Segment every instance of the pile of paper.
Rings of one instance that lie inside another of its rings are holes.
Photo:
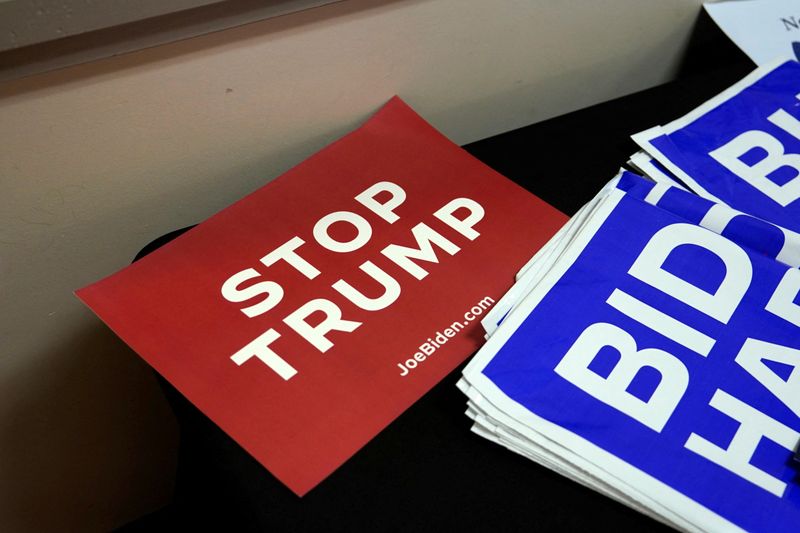
[[[483,320],[488,341],[465,370],[459,386],[466,395],[475,432],[663,522],[684,530],[790,531],[800,527],[800,473],[792,460],[800,437],[800,233],[800,80],[800,64],[793,61],[764,67],[681,119],[633,136],[644,151],[631,156],[630,164],[651,179],[622,171],[567,223],[518,273],[516,283]]]

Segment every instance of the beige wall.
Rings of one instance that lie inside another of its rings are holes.
[[[699,0],[544,1],[420,0],[381,2],[351,1],[0,85],[0,504],[0,529],[6,531],[101,530],[123,523],[165,502],[170,494],[177,434],[175,423],[148,369],[75,300],[70,291],[126,265],[143,245],[163,232],[197,222],[261,185],[354,126],[396,92],[460,144],[667,81],[673,74],[698,10]]]

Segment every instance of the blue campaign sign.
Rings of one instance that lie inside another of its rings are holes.
[[[699,194],[723,201],[736,209],[800,232],[800,84],[800,63],[792,60],[778,65],[759,68],[746,78],[684,117],[662,128],[655,128],[633,136],[641,146]]]
[[[694,224],[700,225],[756,252],[779,261],[789,266],[796,267],[800,266],[800,234],[735,210],[724,204],[718,204],[676,187],[661,183],[653,183],[633,173],[625,171],[621,173],[617,187],[630,195],[666,210]]]
[[[569,265],[542,283],[544,292],[533,294],[508,321],[516,328],[503,336],[498,332],[488,342],[479,377],[490,381],[515,407],[586,441],[690,499],[733,524],[750,531],[796,531],[800,523],[800,483],[792,459],[800,434],[800,272],[738,245],[732,241],[618,190],[609,194],[613,210],[607,210],[590,236],[577,243]],[[666,497],[665,491],[640,484],[641,477],[629,477],[627,482],[656,500]]]

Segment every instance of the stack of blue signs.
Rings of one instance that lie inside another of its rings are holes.
[[[722,203],[796,231],[800,231],[800,179],[796,179],[800,173],[800,63],[791,60],[761,67],[739,82],[685,116],[664,126],[658,126],[632,136],[655,163],[698,195]]]
[[[623,170],[519,271],[516,283],[483,320],[487,342],[465,369],[459,386],[469,399],[467,413],[474,421],[473,431],[675,528],[690,531],[796,531],[800,526],[800,471],[793,459],[800,440],[800,161],[800,65],[792,60],[759,70],[680,120],[633,136],[643,149],[628,162],[647,178]]]

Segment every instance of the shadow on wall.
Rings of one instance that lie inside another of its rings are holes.
[[[156,433],[165,441],[164,449],[176,450],[178,434],[173,416],[162,399],[152,370],[103,325],[97,322],[58,343],[57,353],[40,354],[40,364],[33,364],[0,385],[3,391],[2,418],[7,421],[0,439],[0,477],[5,494],[0,495],[0,525],[4,531],[58,531],[84,529],[101,517],[114,517],[113,523],[95,523],[97,530],[107,530],[136,517],[123,514],[129,511],[109,509],[110,502],[118,502],[132,497],[130,490],[141,487],[157,488],[153,493],[132,495],[140,502],[150,501],[152,509],[170,499],[172,488],[170,483],[176,467],[174,454],[152,455],[153,445],[147,441]],[[52,367],[46,372],[39,371],[44,364]],[[120,455],[128,456],[129,461],[119,461]],[[75,519],[75,524],[65,523],[64,519]],[[51,435],[52,439],[42,439],[39,435]]]

